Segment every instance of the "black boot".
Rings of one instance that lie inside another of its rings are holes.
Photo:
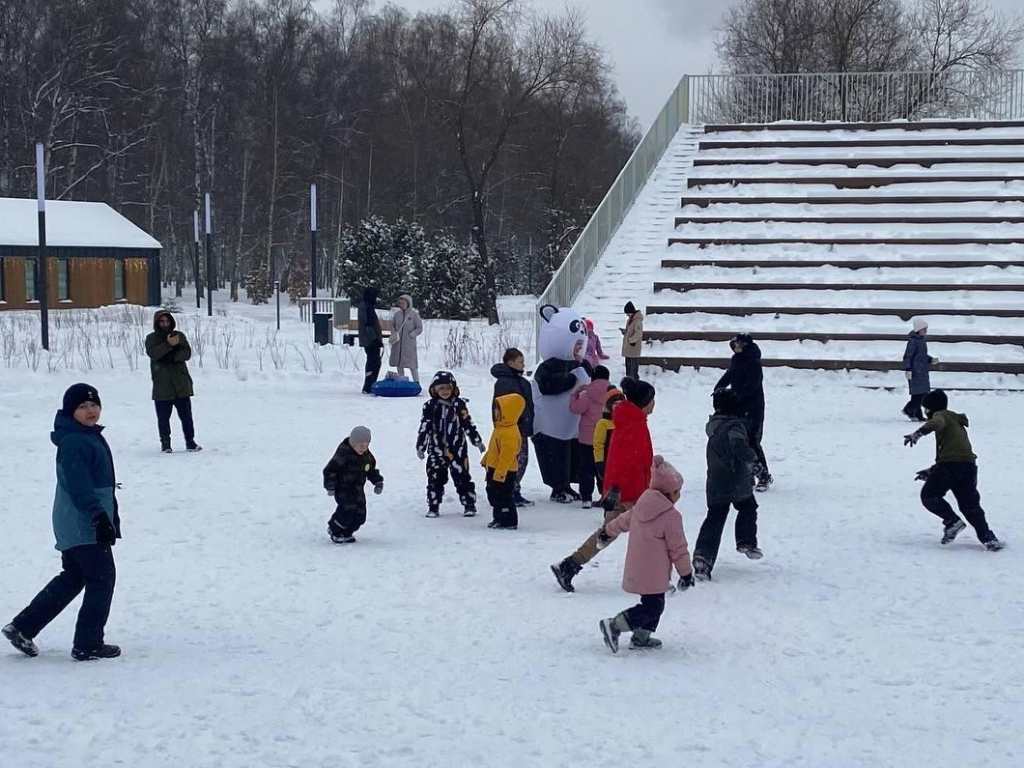
[[[119,657],[121,654],[120,646],[104,644],[98,648],[92,649],[72,649],[72,657],[77,661],[85,661],[99,659],[109,659]]]
[[[551,566],[551,570],[557,580],[560,587],[567,592],[575,592],[574,588],[572,584],[572,580],[583,568],[574,561],[572,557],[567,557],[558,564]]]

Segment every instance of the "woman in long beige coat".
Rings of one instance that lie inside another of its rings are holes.
[[[390,353],[389,364],[397,369],[399,376],[404,375],[405,369],[409,369],[411,379],[418,382],[418,359],[417,338],[421,335],[423,328],[419,313],[413,306],[412,298],[408,295],[402,295],[399,299],[399,308],[395,310],[391,320]]]
[[[622,354],[625,359],[626,375],[634,379],[638,378],[639,359],[641,355],[643,335],[643,314],[637,310],[632,302],[628,302],[623,309],[628,318],[627,324],[623,332]]]

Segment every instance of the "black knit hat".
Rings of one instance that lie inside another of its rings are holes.
[[[628,315],[632,315],[636,313],[636,308],[632,301],[628,301],[624,306],[624,313]]]
[[[930,413],[946,410],[948,409],[948,396],[942,389],[936,389],[925,395],[922,402],[922,408]]]
[[[95,403],[98,407],[102,405],[98,391],[90,385],[85,383],[77,383],[68,388],[64,394],[61,412],[70,418],[74,418],[74,414],[78,407],[84,403],[89,402]]]
[[[745,348],[749,346],[753,343],[753,339],[751,335],[747,333],[739,333],[730,340],[730,346],[738,344],[742,347]]]
[[[626,377],[620,382],[620,388],[625,396],[626,400],[632,403],[642,409],[652,402],[655,398],[655,390],[653,386],[647,382]]]
[[[740,416],[743,412],[742,405],[738,397],[733,390],[726,388],[714,390],[713,397],[713,406],[715,411],[722,414]]]

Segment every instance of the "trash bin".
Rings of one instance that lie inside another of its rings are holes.
[[[321,346],[333,343],[332,315],[327,313],[316,313],[314,316],[314,342]]]
[[[351,313],[351,303],[349,299],[345,298],[335,298],[333,302],[333,323],[336,330],[348,331]]]

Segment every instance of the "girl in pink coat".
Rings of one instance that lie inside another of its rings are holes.
[[[580,415],[578,469],[579,490],[583,508],[588,510],[592,507],[596,481],[597,469],[593,450],[595,429],[598,421],[602,418],[604,405],[608,395],[610,372],[606,367],[600,365],[594,368],[591,382],[575,390],[569,402],[569,409],[571,413]]]
[[[683,592],[694,585],[693,571],[680,513],[674,505],[680,498],[683,479],[677,470],[660,456],[655,456],[650,487],[630,510],[608,522],[601,540],[605,543],[622,532],[630,532],[624,571],[623,588],[626,592],[642,596],[638,605],[600,622],[600,627],[606,644],[614,654],[618,651],[620,633],[632,630],[630,649],[656,649],[662,646],[661,641],[650,636],[656,630],[665,606],[665,593],[671,589],[671,573],[673,564],[679,576],[678,588]]]
[[[592,368],[596,367],[604,361],[611,359],[604,352],[601,343],[600,338],[596,333],[593,321],[589,319],[585,319],[585,324],[587,331],[587,343],[584,356],[584,360],[590,363]]]

